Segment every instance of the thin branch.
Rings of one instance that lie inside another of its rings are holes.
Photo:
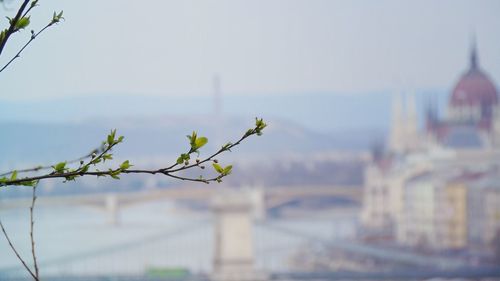
[[[176,169],[171,169],[165,171],[172,173],[192,168],[199,165],[212,160],[217,156],[225,151],[229,151],[234,147],[238,145],[244,140],[248,137],[252,135],[257,133],[254,128],[253,130],[250,134],[249,132],[242,136],[237,142],[233,143],[226,147],[223,147],[216,152],[205,159],[200,161],[200,162],[193,164],[184,166]]]
[[[6,176],[15,173],[13,172],[22,173],[31,172],[35,172],[43,170],[51,169],[54,165],[48,165],[44,166],[40,165],[32,168],[16,170],[13,170],[6,172],[0,174],[0,177]],[[99,153],[99,152],[104,150],[103,146],[100,147],[93,150],[89,153],[85,155],[75,159],[66,162],[69,164],[79,163],[84,160],[91,157],[94,153]]]
[[[29,41],[18,51],[16,55],[9,60],[6,65],[5,65],[0,69],[0,73],[8,67],[15,59],[19,58],[21,54],[36,38],[39,35],[48,28],[52,26],[53,24],[53,22],[51,22],[48,24],[38,32],[32,34]]]
[[[32,203],[30,207],[30,234],[31,246],[33,262],[35,270],[35,280],[38,281],[39,279],[39,271],[35,250],[34,229],[34,215],[33,213],[37,197],[36,196],[36,190],[37,184],[32,187],[33,192],[32,193]]]
[[[154,169],[129,169],[128,160],[126,167],[122,167],[115,169],[110,169],[106,171],[95,170],[89,171],[90,166],[112,158],[106,158],[106,156],[111,156],[107,153],[124,139],[120,137],[116,141],[114,135],[117,131],[113,131],[108,137],[108,144],[104,150],[98,155],[93,154],[89,162],[86,163],[80,162],[80,167],[74,171],[64,167],[66,163],[63,163],[62,169],[58,170],[53,165],[54,171],[48,174],[21,178],[16,178],[14,174],[12,179],[0,178],[0,186],[19,185],[27,185],[34,186],[39,180],[59,178],[63,178],[67,181],[83,176],[109,176],[117,179],[119,174],[161,174],[169,177],[186,181],[199,182],[208,183],[214,181],[220,182],[222,178],[228,175],[230,171],[225,172],[219,171],[219,175],[213,178],[207,179],[202,177],[198,178],[183,177],[175,174],[176,173],[196,167],[204,168],[203,164],[209,161],[217,162],[214,158],[225,151],[229,151],[250,136],[262,134],[262,130],[267,126],[261,119],[256,121],[256,127],[247,131],[241,138],[234,143],[229,143],[225,145],[216,152],[202,160],[197,160],[193,165],[186,162],[183,166],[176,168],[179,164],[172,165],[166,168]],[[190,148],[189,154],[196,152],[197,149]]]
[[[21,178],[13,180],[6,180],[5,182],[1,182],[0,186],[19,185],[26,183],[47,179],[64,178],[66,179],[77,176],[97,176],[97,177],[114,175],[118,173],[129,174],[161,174],[170,177],[183,180],[197,182],[202,182],[206,183],[212,181],[217,181],[217,179],[221,179],[224,176],[220,176],[212,179],[208,179],[190,178],[178,176],[172,173],[185,170],[199,165],[191,165],[189,166],[185,166],[174,171],[165,170],[165,168],[148,170],[146,169],[138,169],[128,170],[116,169],[105,171],[90,171],[86,172],[78,171],[59,173],[53,173],[37,176]]]
[[[220,176],[208,179],[200,178],[190,178],[169,174],[168,176],[179,180],[195,182],[200,182],[208,184],[211,182],[215,182],[220,180],[220,179],[225,176]]]
[[[26,17],[31,10],[35,7],[37,6],[37,4],[32,2],[32,3],[29,8],[25,11],[21,18],[22,18]]]
[[[0,219],[0,227],[11,249],[15,254],[24,267],[35,280],[38,280],[36,276],[28,266],[26,263],[17,251],[13,244],[12,243],[2,223]]]
[[[16,32],[16,31],[15,27],[19,19],[21,19],[23,13],[30,0],[24,0],[24,1],[21,5],[16,15],[12,20],[10,23],[10,25],[5,34],[4,41],[3,39],[0,43],[0,55],[1,55],[6,44],[9,38],[12,34]]]

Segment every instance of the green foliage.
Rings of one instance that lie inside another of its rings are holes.
[[[221,173],[222,173],[224,169],[218,164],[216,163],[214,163],[212,164],[216,172]]]
[[[216,172],[217,172],[222,176],[226,176],[230,174],[232,169],[232,165],[229,165],[223,168],[222,166],[216,163],[214,163],[212,164]]]
[[[120,166],[120,169],[123,171],[128,169],[132,166],[129,162],[129,160],[124,161]]]
[[[0,186],[17,185],[21,185],[34,186],[39,180],[49,178],[63,178],[67,181],[72,181],[82,176],[89,175],[100,177],[109,177],[115,179],[120,179],[120,175],[124,173],[134,173],[161,174],[172,177],[177,179],[208,183],[212,181],[221,182],[223,177],[230,175],[233,167],[232,165],[222,166],[215,157],[225,151],[229,151],[251,135],[262,135],[263,131],[267,125],[262,119],[256,118],[255,127],[250,129],[237,141],[233,143],[229,142],[222,146],[218,151],[204,159],[197,158],[195,162],[190,165],[191,154],[196,153],[199,155],[200,149],[208,143],[207,137],[199,137],[195,130],[188,137],[190,148],[188,152],[180,154],[174,164],[169,167],[155,170],[131,170],[132,165],[129,160],[125,160],[116,168],[109,168],[105,171],[97,169],[97,165],[113,159],[112,149],[124,140],[124,136],[118,136],[115,129],[111,130],[100,148],[93,151],[92,154],[80,159],[87,159],[87,161],[82,160],[71,162],[64,161],[51,166],[52,172],[48,174],[38,176],[19,178],[19,171],[13,171],[2,175],[10,175],[10,177],[0,177]],[[217,175],[216,177],[207,179],[202,176],[195,178],[184,177],[179,175],[175,175],[175,173],[196,167],[201,169],[205,169],[205,163],[209,161],[213,162],[212,165]],[[38,166],[32,169],[22,170],[22,172],[35,172],[45,167]],[[71,167],[74,162],[79,162],[79,167]]]
[[[32,0],[30,7],[31,9],[39,5],[37,3],[40,1],[38,0],[34,0],[33,2]]]
[[[200,137],[195,140],[195,149],[197,150],[202,147],[206,144],[208,143],[208,139],[205,137]]]
[[[255,126],[255,131],[258,136],[261,136],[263,134],[262,132],[267,125],[263,120],[263,119],[256,118],[256,124],[255,122],[256,128]]]
[[[188,162],[190,159],[190,155],[187,153],[182,153],[176,161],[177,164],[181,165],[186,162]]]
[[[5,29],[1,31],[0,34],[0,44],[2,44],[6,37],[8,29]]]
[[[33,202],[31,208],[32,213],[35,202],[35,188],[39,181],[45,179],[61,178],[65,181],[73,181],[82,176],[108,177],[119,180],[121,174],[135,173],[162,174],[176,179],[208,183],[212,181],[221,182],[222,178],[230,174],[232,170],[232,165],[222,167],[214,157],[225,151],[229,151],[249,136],[255,134],[260,136],[266,125],[262,119],[256,118],[256,127],[248,130],[236,143],[227,143],[220,149],[210,156],[201,160],[197,158],[195,163],[190,165],[191,153],[201,154],[199,150],[208,143],[208,137],[199,137],[195,131],[188,137],[190,147],[188,153],[182,153],[175,163],[169,167],[155,170],[144,170],[130,169],[131,165],[129,160],[123,161],[117,168],[104,170],[97,169],[97,165],[113,159],[112,149],[124,140],[123,136],[116,137],[116,130],[111,130],[102,146],[91,154],[80,158],[76,161],[64,161],[51,166],[39,166],[29,169],[11,171],[0,175],[0,187],[7,186],[33,186]],[[9,27],[0,31],[0,56],[11,35],[30,26],[31,20],[29,12],[38,5],[39,0],[21,1],[20,7],[14,18],[7,17],[9,23]],[[7,68],[35,38],[48,28],[64,19],[62,10],[58,13],[54,12],[49,22],[37,32],[31,29],[31,37],[20,49],[14,57],[4,66],[0,68],[0,72]],[[218,174],[215,178],[206,179],[201,175],[197,178],[184,177],[175,173],[196,167],[202,169],[206,168],[203,164],[208,161],[213,161],[213,166]],[[32,250],[36,272],[36,276],[26,265],[22,258],[18,256],[35,280],[39,280],[38,271],[34,249],[34,241],[32,235]],[[33,173],[47,169],[53,169],[45,174],[38,174],[33,176],[19,177],[19,174],[29,172]],[[33,227],[33,221],[31,217],[31,227]],[[183,167],[176,167],[183,164]],[[75,163],[80,163],[77,167]]]
[[[15,30],[19,30],[24,29],[30,24],[30,18],[29,16],[19,19],[15,24]]]
[[[198,150],[206,144],[208,143],[208,139],[205,137],[198,137],[196,132],[194,130],[191,135],[187,135],[187,137],[189,140],[191,148],[188,154],[190,154],[194,152],[198,152]]]
[[[66,162],[61,162],[57,164],[53,166],[52,166],[54,170],[54,173],[63,173],[67,170],[66,166]]]
[[[82,160],[71,162],[64,161],[51,166],[52,172],[48,174],[31,177],[18,178],[18,171],[13,171],[3,175],[10,175],[10,178],[4,177],[0,178],[0,186],[15,185],[23,185],[34,186],[39,180],[49,178],[63,178],[67,181],[73,181],[82,176],[89,175],[100,177],[109,177],[115,179],[120,179],[120,175],[124,173],[143,173],[154,174],[158,173],[178,179],[208,183],[212,181],[221,182],[223,177],[230,175],[233,167],[232,165],[222,166],[215,157],[225,151],[231,151],[232,148],[240,144],[243,140],[252,135],[262,135],[263,129],[267,126],[262,119],[256,118],[255,127],[246,131],[246,133],[235,143],[229,142],[222,146],[218,151],[204,159],[198,159],[192,164],[188,163],[191,159],[191,154],[196,153],[199,155],[200,149],[208,143],[207,137],[199,137],[197,133],[193,130],[192,134],[187,136],[190,147],[189,151],[180,155],[174,164],[167,168],[163,168],[156,170],[131,170],[132,165],[129,160],[125,160],[116,168],[109,168],[103,171],[95,168],[97,165],[113,159],[112,149],[124,140],[123,136],[117,136],[116,129],[111,130],[100,149],[96,149],[89,155],[82,159],[87,158],[87,161]],[[217,173],[216,177],[207,179],[200,175],[198,178],[191,178],[173,174],[175,173],[196,167],[204,170],[206,161],[211,161],[214,169]],[[24,172],[28,171],[35,172],[44,167],[38,166],[35,168],[22,171]],[[71,167],[74,162],[79,162],[79,167]],[[178,165],[183,165],[180,167],[175,167]]]
[[[51,21],[50,24],[51,25],[59,22],[63,19],[64,19],[63,15],[63,11],[60,11],[60,12],[56,14],[56,12],[53,13],[53,16]]]
[[[183,153],[177,158],[176,163],[181,166],[184,162],[185,165],[189,165],[189,161],[191,158],[190,154],[195,153],[199,154],[199,149],[201,148],[208,143],[208,138],[204,137],[198,137],[197,133],[194,130],[191,135],[187,135],[186,137],[188,138],[190,147],[189,151],[187,153]]]
[[[112,145],[115,141],[116,131],[116,129],[113,129],[107,137],[107,143],[108,145]]]
[[[10,180],[16,180],[17,178],[18,173],[16,169],[11,175]]]

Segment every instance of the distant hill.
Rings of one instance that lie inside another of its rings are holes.
[[[184,136],[194,129],[200,134],[209,138],[209,143],[202,151],[202,156],[214,151],[227,141],[236,141],[249,128],[253,127],[254,118],[232,117],[221,123],[217,122],[211,114],[198,116],[166,116],[135,118],[122,118],[90,119],[84,122],[60,124],[10,122],[0,123],[0,131],[3,135],[0,139],[0,171],[29,167],[41,164],[53,164],[59,161],[72,159],[83,155],[99,145],[111,128],[117,128],[118,132],[125,136],[125,142],[117,147],[114,153],[118,161],[128,159],[137,167],[146,168],[163,167],[172,163],[181,152],[185,152],[188,147],[188,139]],[[234,185],[261,184],[268,186],[307,184],[359,184],[361,179],[362,163],[356,160],[350,161],[325,158],[320,155],[331,155],[332,151],[353,151],[365,148],[367,140],[374,138],[373,134],[348,134],[336,136],[314,132],[292,122],[270,118],[263,136],[250,138],[231,152],[220,156],[221,163],[235,164],[234,173],[239,176],[229,178],[226,183]],[[152,179],[144,176],[126,177],[117,185],[113,180],[105,179],[85,178],[69,185],[63,185],[61,180],[43,182],[41,192],[45,194],[61,194],[134,190],[148,188]],[[169,187],[173,183],[169,178],[155,177],[153,186]],[[15,189],[7,196],[29,196],[28,189]],[[193,177],[198,177],[200,170],[191,171]]]
[[[43,123],[0,122],[0,131],[3,135],[0,139],[0,167],[14,167],[21,163],[49,163],[82,155],[99,145],[111,128],[117,128],[118,132],[126,137],[125,142],[117,148],[116,155],[138,160],[146,163],[150,160],[155,163],[164,159],[172,159],[187,148],[187,140],[185,136],[195,129],[200,134],[209,137],[209,144],[205,151],[214,150],[220,145],[227,141],[235,141],[249,128],[253,126],[254,118],[232,117],[218,124],[212,115],[200,115],[192,117],[178,116],[167,116],[136,118],[102,119],[90,119],[84,122],[55,124]],[[250,139],[234,153],[237,157],[253,158],[257,157],[266,158],[275,158],[290,154],[303,154],[345,149],[350,150],[357,150],[366,148],[370,140],[377,137],[378,132],[355,133],[351,134],[347,132],[337,135],[316,132],[305,128],[292,122],[276,119],[268,119],[269,126],[263,136]]]
[[[242,147],[242,151],[252,156],[256,152],[271,154],[282,154],[288,152],[305,152],[329,150],[353,150],[366,149],[375,141],[384,141],[390,121],[391,95],[387,93],[369,93],[356,95],[324,94],[309,94],[254,96],[236,96],[224,95],[223,111],[226,119],[222,125],[217,125],[212,113],[213,104],[210,97],[155,97],[125,96],[118,98],[108,95],[96,97],[83,97],[36,101],[14,102],[0,100],[0,165],[13,166],[20,158],[24,161],[56,161],[62,158],[79,155],[97,145],[111,128],[116,128],[127,137],[127,142],[119,149],[125,155],[144,158],[155,156],[163,157],[182,150],[185,143],[185,135],[194,129],[211,136],[211,144],[215,141],[214,137],[219,134],[220,142],[231,139],[239,135],[241,131],[251,125],[252,119],[256,116],[267,118],[271,125],[264,141],[255,140]],[[430,94],[422,91],[417,98],[418,109],[422,116],[425,98]],[[446,95],[435,93],[444,105]],[[216,127],[222,128],[217,134]]]

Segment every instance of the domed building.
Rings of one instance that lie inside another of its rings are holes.
[[[369,239],[391,239],[403,245],[413,247],[428,247],[435,250],[455,250],[472,249],[471,253],[492,249],[493,238],[500,229],[500,217],[489,215],[500,206],[500,186],[498,182],[500,171],[500,108],[498,92],[494,82],[479,65],[476,47],[474,43],[471,48],[469,66],[451,90],[446,109],[446,116],[439,117],[437,103],[428,103],[425,130],[418,130],[415,95],[406,95],[405,103],[400,95],[394,95],[391,131],[388,140],[388,150],[383,153],[374,153],[365,170],[361,223]]]
[[[461,122],[466,121],[477,122],[479,127],[482,129],[490,130],[492,124],[493,110],[498,104],[498,96],[496,88],[488,76],[479,68],[475,45],[470,53],[470,64],[469,69],[460,79],[454,88],[449,101],[449,109],[450,119]]]
[[[448,102],[447,115],[444,120],[439,120],[436,110],[431,107],[428,108],[427,115],[427,133],[434,141],[447,147],[458,148],[473,148],[491,146],[495,144],[500,129],[498,119],[498,92],[493,82],[485,72],[479,66],[476,46],[473,44],[470,55],[469,69],[463,74],[455,85],[452,91]]]

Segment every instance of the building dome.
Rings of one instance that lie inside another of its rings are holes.
[[[460,79],[454,88],[450,97],[449,106],[451,110],[460,115],[470,115],[477,116],[472,119],[482,120],[488,123],[492,116],[493,109],[498,103],[498,95],[495,86],[488,76],[479,68],[477,57],[475,43],[471,49],[470,60],[470,65],[469,69]]]
[[[450,100],[450,106],[456,107],[457,106],[479,106],[488,104],[489,105],[494,105],[498,103],[498,98],[496,88],[487,75],[477,68],[473,69],[472,68],[464,75],[463,75],[453,90]]]

